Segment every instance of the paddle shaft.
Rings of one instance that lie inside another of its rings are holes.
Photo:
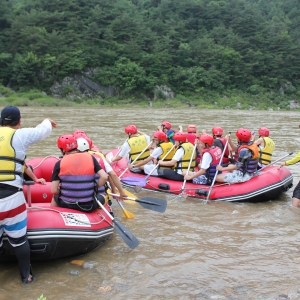
[[[214,184],[218,173],[218,171],[216,171],[216,172],[211,185],[209,191],[208,195],[207,196],[206,201],[208,201],[212,190]],[[228,146],[228,141],[227,139],[221,156],[218,166],[219,165],[221,165],[226,149]],[[231,134],[232,133],[229,133],[229,137]]]
[[[156,164],[156,165],[146,177],[145,179],[146,181],[149,177],[154,171],[154,170],[158,168],[159,164]],[[170,153],[174,148],[175,146],[174,144],[169,151],[167,153],[161,160],[163,161]]]
[[[190,159],[189,165],[188,166],[187,173],[188,175],[191,165],[194,155],[196,148],[197,144],[196,146],[196,142],[193,149],[192,155]],[[181,188],[181,191],[183,191],[185,187],[186,181],[186,179],[185,179]]]
[[[116,158],[118,156],[122,149],[122,146],[121,146],[116,154],[113,158]],[[127,142],[128,140],[128,138],[127,138],[123,144]]]
[[[142,151],[134,160],[134,161],[131,162],[131,164],[135,164],[133,163],[145,152],[152,143],[149,143]],[[119,175],[119,179],[123,176],[128,169],[128,167]]]
[[[96,197],[95,199],[98,204],[110,218],[111,219],[115,226],[116,231],[117,231],[125,243],[132,249],[133,249],[139,245],[139,241],[136,238],[129,230],[129,229],[122,224],[117,221],[106,209]]]
[[[288,156],[292,155],[294,153],[292,152],[290,153],[289,153],[285,155],[280,158],[269,164],[264,166],[260,169],[257,171],[260,171],[265,168],[270,166],[280,161]]]

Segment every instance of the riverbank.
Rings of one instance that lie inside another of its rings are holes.
[[[64,98],[57,99],[52,97],[41,91],[35,90],[24,92],[16,92],[6,87],[0,86],[0,105],[4,106],[8,105],[42,107],[52,107],[56,106],[63,107],[90,106],[113,107],[135,107],[144,108],[148,107],[159,108],[186,108],[211,109],[253,110],[299,110],[300,96],[279,95],[274,93],[266,93],[254,95],[240,91],[220,94],[212,92],[207,92],[200,95],[191,95],[187,96],[178,94],[174,99],[167,99],[163,98],[154,100],[150,99],[134,97],[122,98],[109,96],[103,97],[98,97],[91,99],[76,95],[68,95]]]

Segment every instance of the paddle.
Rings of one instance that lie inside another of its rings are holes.
[[[95,200],[96,200],[98,204],[111,219],[115,226],[116,230],[127,245],[132,249],[136,248],[139,244],[139,242],[135,236],[129,231],[129,229],[122,224],[117,221],[105,208],[97,198],[95,196]]]
[[[154,171],[154,170],[158,168],[159,164],[156,164],[155,166],[148,175],[144,178],[130,177],[126,177],[120,180],[123,182],[130,185],[136,185],[134,186],[144,187],[147,183],[149,177]],[[175,146],[174,144],[169,151],[167,153],[161,160],[163,161],[170,153],[174,148]]]
[[[197,144],[196,146],[196,141],[193,149],[192,155],[190,159],[187,171],[187,173],[188,175],[191,165],[194,155],[196,148]],[[185,184],[186,184],[186,180],[185,178],[181,188],[181,192],[180,196],[183,196],[184,192]]]
[[[167,201],[163,199],[159,198],[148,197],[138,198],[134,199],[136,198],[127,197],[127,199],[134,201],[140,204],[143,208],[151,210],[162,213],[165,212],[167,205]],[[109,193],[107,194],[114,196],[118,196],[120,195]]]
[[[148,144],[142,151],[134,160],[134,161],[131,162],[131,164],[135,164],[133,163],[145,152],[152,143],[152,142]],[[128,167],[119,175],[119,179],[121,178],[128,169]]]
[[[215,182],[218,172],[217,170],[216,172],[212,182],[207,196],[206,201],[208,201],[211,193],[212,191],[213,186]],[[218,166],[219,165],[221,165],[226,149],[228,145],[228,141],[227,139],[221,156]],[[231,133],[231,131],[229,134],[230,137]]]
[[[116,198],[115,200],[117,201],[123,211],[123,216],[126,218],[135,218],[134,214],[133,214],[124,208],[124,207],[120,201]],[[108,180],[106,183],[107,189],[107,193],[111,193],[111,186]],[[118,189],[117,189],[119,193],[120,193]],[[124,191],[126,194],[125,190]]]
[[[134,214],[125,209],[120,200],[116,199],[116,200],[120,206],[123,211],[123,215],[125,218],[129,218],[131,219],[135,218]]]
[[[112,157],[112,159],[118,156],[122,149],[122,146],[121,146],[118,151],[114,157]],[[127,138],[123,144],[127,142],[128,140],[128,138]],[[111,162],[111,159],[110,160]]]
[[[292,155],[294,153],[292,152],[290,153],[289,153],[285,155],[271,163],[262,167],[262,168],[257,171],[259,171],[263,170],[263,169],[272,165],[280,161],[288,156]]]

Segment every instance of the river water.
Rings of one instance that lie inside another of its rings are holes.
[[[29,285],[21,285],[16,263],[1,264],[0,269],[0,299],[36,299],[43,293],[47,300],[56,299],[234,299],[300,299],[300,210],[291,206],[292,189],[278,200],[264,203],[204,203],[199,200],[146,191],[139,192],[138,196],[153,196],[169,200],[166,212],[162,214],[147,210],[136,204],[124,204],[129,211],[135,215],[135,219],[123,219],[121,210],[114,204],[115,215],[118,220],[129,228],[139,240],[141,245],[131,251],[116,232],[111,240],[100,248],[83,256],[43,262],[33,262],[35,282]],[[206,129],[208,133],[215,126],[222,126],[226,132],[234,132],[240,127],[256,130],[262,126],[268,127],[276,144],[274,160],[293,150],[295,155],[299,150],[299,112],[261,111],[202,110],[193,108],[177,110],[169,109],[137,109],[133,107],[124,109],[92,108],[21,108],[23,127],[35,126],[47,116],[56,121],[58,126],[48,139],[31,147],[26,157],[60,155],[55,143],[60,134],[69,133],[76,129],[84,129],[97,145],[105,152],[122,144],[126,138],[123,129],[129,124],[136,124],[140,130],[150,135],[163,120],[171,121],[175,130],[181,124],[185,130],[188,124],[195,124],[199,130]],[[89,270],[69,263],[74,259],[95,262],[95,266]],[[294,165],[289,167],[294,177],[294,186],[298,183],[300,176],[300,166]]]

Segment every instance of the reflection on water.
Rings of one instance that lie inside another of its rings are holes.
[[[113,239],[99,249],[76,259],[97,262],[93,269],[86,269],[69,264],[73,258],[46,262],[33,262],[33,269],[36,276],[35,283],[25,286],[21,285],[16,264],[1,264],[0,275],[0,299],[35,299],[43,293],[48,299],[288,299],[299,299],[300,241],[299,225],[300,209],[291,207],[291,199],[292,191],[288,191],[280,200],[266,203],[204,203],[198,200],[171,195],[142,191],[137,195],[158,197],[169,200],[166,213],[162,214],[147,210],[136,204],[125,204],[127,209],[135,215],[135,219],[122,219],[122,211],[114,204],[116,217],[140,239],[140,246],[133,250],[129,249],[116,232]],[[90,109],[58,108],[51,111],[47,108],[22,108],[23,126],[34,126],[45,117],[50,117],[58,123],[58,127],[48,139],[32,147],[28,152],[28,157],[53,155],[60,155],[55,145],[59,134],[69,133],[76,129],[84,129],[94,141],[104,152],[121,145],[126,138],[123,130],[126,125],[133,123],[142,131],[151,134],[164,119],[170,121],[175,129],[179,125],[195,124],[199,130],[205,129],[209,132],[213,126],[222,126],[226,132],[235,132],[238,127],[245,127],[255,131],[262,126],[268,127],[276,144],[274,160],[291,151],[298,152],[299,148],[298,112],[236,111],[206,110],[138,109]],[[299,169],[297,164],[289,167],[294,176],[294,186],[299,181]]]

